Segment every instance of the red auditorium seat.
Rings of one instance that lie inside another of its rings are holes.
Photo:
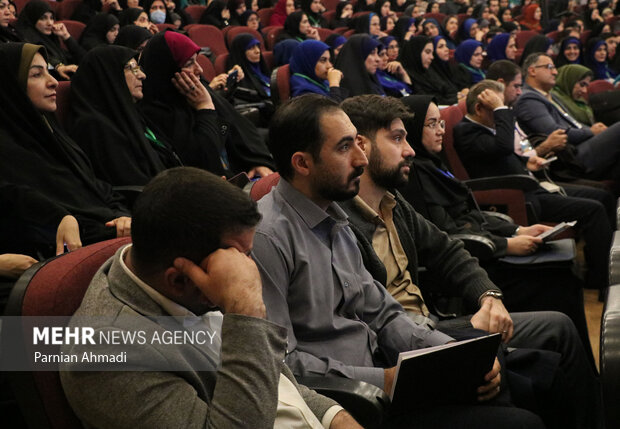
[[[203,13],[206,9],[206,6],[200,5],[188,5],[185,9],[185,11],[192,19],[194,23],[199,23],[201,17]]]
[[[78,41],[79,41],[84,30],[86,26],[85,24],[79,21],[69,20],[62,20],[57,23],[63,23],[66,27],[71,36]]]
[[[216,72],[214,66],[210,60],[206,56],[202,55],[197,55],[197,61],[203,70],[202,74],[203,78],[210,82],[216,75]]]
[[[524,48],[528,41],[533,37],[539,34],[538,32],[529,30],[523,30],[525,31],[520,31],[516,33],[516,43],[518,48]]]
[[[170,29],[171,30],[175,30],[177,29],[175,25],[168,23],[163,23],[161,24],[156,24],[160,32]]]
[[[224,54],[217,57],[216,58],[214,65],[216,75],[227,72],[227,62],[230,54]]]
[[[82,0],[63,0],[62,2],[58,3],[58,7],[56,19],[59,20],[70,20],[78,6],[82,4]]]
[[[256,39],[260,41],[261,45],[261,50],[264,51],[266,50],[265,43],[262,35],[257,31],[253,30],[246,26],[234,26],[229,29],[224,35],[226,44],[229,49],[232,45],[233,39],[238,35],[244,33],[248,33],[253,35]]]
[[[264,38],[267,50],[272,51],[275,44],[278,36],[283,30],[283,26],[270,26],[263,29]]]
[[[444,25],[443,24],[444,19],[445,21],[446,15],[442,13],[426,13],[425,15],[424,13],[424,18],[432,18],[436,20],[440,25]]]
[[[271,87],[272,97],[274,100],[274,104],[278,105],[290,99],[291,94],[290,87],[290,69],[288,64],[279,67],[272,73],[271,80]]]
[[[330,29],[324,28],[317,28],[317,30],[319,34],[320,40],[324,42],[331,34],[334,34],[334,31]]]
[[[599,79],[591,82],[588,88],[588,94],[591,95],[595,94],[609,90],[614,90],[614,88],[613,84],[605,80]]]
[[[188,30],[188,35],[195,43],[201,47],[209,47],[215,56],[228,53],[222,33],[218,28],[214,26],[201,24],[193,26]]]
[[[341,0],[322,0],[322,3],[324,7],[325,7],[327,11],[335,11],[338,4]]]
[[[274,10],[274,8],[262,8],[264,9],[259,9],[257,12],[261,25],[264,28],[270,26],[270,19],[273,14]]]

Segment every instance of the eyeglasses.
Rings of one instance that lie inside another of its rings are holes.
[[[444,129],[445,129],[445,120],[440,120],[438,121],[434,121],[424,125],[424,127],[428,127],[429,129],[434,130],[439,126],[439,128]]]
[[[124,67],[124,70],[128,70],[130,71],[136,76],[141,72],[143,72],[142,67],[136,64],[129,64]]]
[[[534,66],[534,68],[547,68],[548,70],[552,70],[556,69],[556,66],[552,63],[547,64]]]

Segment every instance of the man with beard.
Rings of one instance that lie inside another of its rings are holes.
[[[275,114],[269,132],[269,146],[281,176],[278,185],[257,204],[263,218],[257,229],[252,254],[261,274],[264,300],[268,319],[288,329],[287,362],[297,376],[319,375],[357,379],[373,384],[390,393],[395,374],[395,366],[400,352],[443,344],[453,340],[450,336],[409,319],[403,309],[364,267],[354,234],[349,227],[346,214],[335,202],[351,199],[359,190],[361,175],[368,162],[364,153],[363,140],[347,116],[335,102],[325,97],[311,94],[297,97],[284,104]],[[448,428],[479,428],[494,427],[527,428],[542,427],[542,422],[533,413],[513,407],[480,405],[476,406],[441,406],[418,409],[401,422],[389,421],[385,427]],[[486,402],[498,395],[500,388],[499,364],[497,360],[477,391],[479,401]],[[512,333],[512,321],[502,317],[499,332]],[[459,272],[466,277],[472,274],[466,270],[479,270],[469,259]]]

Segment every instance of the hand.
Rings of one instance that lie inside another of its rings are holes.
[[[239,65],[234,65],[227,73],[228,76],[230,74],[236,70],[238,74],[237,73],[237,77],[236,81],[239,82],[245,78],[243,70]]]
[[[225,313],[233,313],[262,318],[266,318],[266,312],[262,297],[262,286],[259,272],[254,261],[248,256],[240,252],[235,248],[217,249],[204,259],[199,266],[185,258],[175,258],[174,267],[192,281],[212,304],[218,307]]]
[[[109,9],[114,10],[121,10],[121,8],[117,1],[118,0],[103,0],[103,6],[109,6]]]
[[[328,70],[327,74],[327,78],[330,87],[339,87],[343,74],[341,71],[333,67]]]
[[[479,94],[478,99],[483,106],[491,110],[494,110],[501,107],[504,107],[504,102],[496,92],[489,89],[486,89]]]
[[[228,75],[225,72],[214,77],[209,84],[210,87],[214,90],[218,90],[225,89]]]
[[[552,152],[558,152],[564,150],[566,146],[567,142],[567,135],[565,131],[561,129],[558,129],[549,134],[546,140],[541,143],[536,149],[537,156],[545,156]]]
[[[516,233],[518,236],[522,235],[535,237],[548,230],[552,229],[552,227],[550,226],[540,224],[537,224],[526,227],[522,227],[524,226],[519,227],[517,232]]]
[[[477,389],[478,397],[478,402],[487,401],[495,397],[499,393],[500,389],[501,376],[500,371],[501,367],[497,358],[495,359],[493,367],[490,372],[486,374],[484,379],[486,383]]]
[[[316,40],[320,40],[320,37],[317,29],[313,27],[309,27],[308,31],[306,33],[307,38]]]
[[[64,254],[64,245],[66,244],[69,251],[72,251],[82,247],[81,238],[80,240],[79,224],[75,217],[68,215],[63,217],[57,229],[56,240],[56,255]]]
[[[486,331],[492,334],[499,333],[502,335],[502,341],[507,344],[512,337],[514,329],[513,322],[508,312],[504,306],[502,300],[489,296],[482,298],[480,310],[473,315],[470,321],[474,328]]]
[[[273,172],[270,168],[263,166],[258,166],[253,168],[247,173],[249,178],[251,179],[257,176],[261,177],[265,177],[273,173]]]
[[[513,237],[507,239],[507,248],[506,253],[509,255],[528,255],[535,252],[537,249],[539,244],[542,244],[542,239],[535,237],[528,236],[524,235]]]
[[[55,23],[52,27],[52,33],[57,36],[62,38],[64,40],[68,40],[71,36],[66,27],[63,23]]]
[[[105,226],[110,227],[116,227],[117,233],[117,238],[125,237],[129,237],[131,234],[131,218],[126,216],[122,216],[106,223]]]
[[[38,261],[30,256],[18,254],[0,254],[0,276],[12,278],[17,278],[26,270]]]
[[[531,171],[538,171],[544,168],[544,165],[545,159],[537,156],[530,156],[528,160],[526,166],[527,169]]]
[[[599,134],[607,129],[607,126],[604,124],[600,122],[597,122],[590,127],[590,129],[594,135],[598,135]]]
[[[344,10],[343,8],[343,13],[341,15],[340,19],[349,18],[353,15],[353,10]]]
[[[334,417],[331,422],[329,429],[363,429],[363,427],[357,423],[353,417],[345,410],[340,410]]]
[[[166,8],[171,12],[173,12],[176,6],[173,0],[165,0]]]
[[[180,94],[184,96],[190,106],[196,110],[200,110],[204,109],[215,110],[213,102],[209,93],[198,78],[197,76],[186,72],[177,72],[171,81]]]
[[[159,29],[155,23],[150,22],[148,28],[149,31],[154,35],[158,33],[159,31]]]
[[[70,73],[72,74],[76,72],[79,66],[75,65],[66,65],[62,64],[64,65],[57,65],[56,70],[61,77],[66,80],[70,80]]]
[[[393,368],[388,368],[384,369],[384,391],[389,395],[391,392],[392,386],[394,382],[394,378],[396,373],[396,367],[391,367]]]

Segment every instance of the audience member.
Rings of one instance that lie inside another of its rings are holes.
[[[515,61],[517,52],[516,37],[508,33],[501,33],[494,36],[487,48],[487,56],[490,62],[508,59],[507,60]]]
[[[114,44],[116,38],[119,32],[119,20],[114,15],[101,13],[92,18],[82,34],[80,41],[81,46],[87,51],[88,51],[99,45],[109,45]]]
[[[156,35],[149,41],[142,54],[141,64],[147,76],[143,86],[144,98],[138,105],[148,126],[161,132],[166,140],[170,142],[184,164],[204,168],[219,175],[231,176],[243,171],[247,172],[251,177],[255,175],[264,176],[271,173],[271,157],[255,126],[247,119],[242,116],[223,98],[214,92],[210,86],[202,83],[200,77],[202,69],[196,60],[200,48],[187,37],[175,32],[168,31]]]
[[[355,34],[349,38],[343,47],[335,63],[335,67],[344,74],[340,83],[340,87],[348,91],[348,96],[364,94],[384,94],[383,89],[376,75],[380,60],[378,53],[380,42],[365,34]]]
[[[274,12],[270,18],[269,26],[283,26],[287,17],[295,11],[295,4],[294,0],[278,0],[278,1],[274,8]]]
[[[319,28],[327,28],[328,26],[327,20],[322,16],[322,13],[325,9],[320,0],[300,0],[301,10],[305,13],[308,18],[309,22],[312,27]]]
[[[139,52],[141,53],[149,40],[152,38],[153,34],[145,28],[134,25],[128,25],[121,28],[114,43],[115,45],[124,46]]]
[[[246,26],[252,30],[257,31],[261,31],[261,25],[259,15],[254,11],[250,10],[246,10],[240,17],[240,25]]]
[[[164,334],[174,329],[215,332],[212,345],[181,344],[172,348],[159,345],[139,346],[142,353],[131,355],[127,367],[143,368],[147,371],[82,372],[70,365],[61,372],[61,381],[69,403],[82,422],[88,426],[123,427],[139,426],[257,428],[292,427],[303,424],[308,427],[361,428],[337,403],[297,384],[290,371],[283,362],[287,346],[286,329],[268,321],[261,293],[260,277],[255,264],[247,255],[251,251],[255,225],[261,220],[255,204],[238,188],[205,171],[185,167],[166,171],[158,176],[146,187],[136,203],[132,244],[123,247],[105,263],[90,285],[72,323],[79,327],[81,317],[88,317],[99,331],[134,331],[137,325],[152,333]],[[81,353],[85,346],[66,346],[65,352]],[[210,363],[214,370],[196,370],[197,358],[205,369]],[[157,365],[163,358],[173,365]],[[114,317],[119,314],[128,315],[131,319]]]
[[[542,15],[542,11],[539,5],[535,3],[532,3],[527,6],[525,6],[522,12],[523,18],[519,22],[521,25],[523,30],[528,30],[538,32],[542,32],[542,27],[540,22]]]
[[[278,37],[278,42],[287,39],[293,39],[301,42],[307,39],[321,40],[320,39],[317,29],[311,26],[305,13],[301,11],[295,11],[288,15],[284,24],[284,30]]]
[[[341,27],[349,27],[353,13],[353,7],[350,1],[345,0],[338,3],[336,7],[336,14],[332,23],[331,27],[335,29]]]
[[[456,49],[456,39],[458,32],[458,19],[456,15],[450,15],[445,18],[443,23],[442,28],[443,29],[442,34],[446,41],[447,45],[449,49]]]
[[[277,67],[287,64],[289,64],[292,54],[294,50],[301,42],[295,39],[284,39],[276,44],[273,49],[274,61],[274,66]]]
[[[470,74],[470,83],[474,84],[484,79],[485,77],[485,72],[481,69],[483,58],[483,46],[480,41],[469,39],[471,40],[466,40],[460,43],[455,52],[455,58],[463,69],[464,69]]]
[[[405,16],[401,16],[397,21],[393,30],[391,36],[395,37],[399,45],[403,46],[404,42],[409,40],[410,38],[414,36],[417,30],[415,25],[416,23],[415,19],[410,17]]]
[[[228,0],[227,7],[230,12],[229,24],[232,26],[236,26],[245,25],[241,23],[241,17],[246,11],[246,5],[244,0]]]
[[[607,45],[603,39],[599,38],[592,38],[587,43],[585,55],[585,63],[593,72],[593,80],[607,80],[612,82],[618,74],[609,67],[607,59]]]
[[[522,66],[525,59],[530,55],[534,53],[542,53],[550,55],[552,51],[552,40],[547,37],[543,35],[536,35],[527,42],[523,51],[521,57],[519,65]]]
[[[588,87],[592,79],[593,74],[591,70],[586,67],[576,64],[572,64],[559,67],[556,79],[556,83],[551,92],[557,99],[565,110],[574,118],[582,124],[589,126],[594,124],[594,119],[593,112],[587,101]]]
[[[339,69],[334,68],[330,60],[329,46],[323,42],[312,40],[306,40],[298,45],[293,52],[290,62],[290,68],[291,76],[290,80],[291,96],[294,97],[308,93],[314,93],[330,97],[336,101],[341,101],[347,96],[340,87],[340,83],[342,78],[342,73]]]
[[[559,52],[555,60],[555,64],[558,68],[564,65],[571,64],[582,64],[581,55],[581,43],[579,39],[573,37],[569,37],[562,40],[560,44]],[[523,62],[528,57],[524,55],[523,58]],[[544,52],[548,55],[550,53]]]
[[[90,20],[96,15],[102,11],[103,4],[101,0],[84,0],[79,3],[69,19],[79,21],[85,24],[88,24]],[[116,0],[112,0],[110,8],[117,10],[120,10],[120,6]]]
[[[413,89],[411,87],[412,83],[410,78],[399,61],[389,61],[387,49],[385,45],[381,44],[379,52],[380,62],[376,74],[377,78],[383,89],[386,95],[398,98],[411,94]]]
[[[0,129],[2,144],[0,148],[0,168],[3,180],[16,185],[28,186],[52,201],[77,219],[80,226],[80,242],[88,244],[117,236],[121,237],[129,234],[131,220],[127,209],[122,202],[120,196],[112,192],[111,186],[97,179],[86,156],[73,140],[60,128],[53,115],[56,109],[56,90],[58,83],[49,73],[45,49],[40,46],[18,43],[0,44],[0,61],[1,91],[0,115],[3,119]]]
[[[8,0],[0,0],[0,43],[11,42],[19,42],[23,41],[23,37],[19,33],[17,29],[12,25],[11,26],[11,21],[15,18],[11,12],[9,6],[10,5]]]
[[[214,26],[221,30],[222,29],[230,25],[229,21],[230,17],[230,11],[227,6],[226,2],[223,0],[212,0],[208,5],[202,15],[200,19],[200,23]]]
[[[328,36],[325,41],[326,44],[329,45],[331,57],[331,60],[334,62],[347,40],[344,36],[335,33]]]

